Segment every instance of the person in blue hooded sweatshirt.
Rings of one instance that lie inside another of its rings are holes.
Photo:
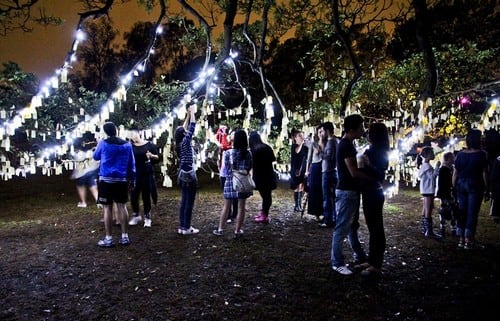
[[[103,205],[104,209],[105,238],[98,242],[98,247],[113,247],[114,243],[111,232],[113,203],[115,203],[121,223],[121,237],[118,243],[125,246],[130,244],[128,233],[128,214],[126,206],[128,199],[129,190],[135,186],[136,174],[135,160],[131,143],[118,137],[117,136],[117,129],[114,123],[110,122],[106,122],[102,127],[108,138],[100,141],[99,142],[93,155],[94,160],[100,161],[98,192],[98,203]]]

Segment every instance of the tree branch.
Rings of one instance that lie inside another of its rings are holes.
[[[333,20],[334,26],[347,53],[352,66],[354,70],[354,75],[348,83],[342,95],[341,100],[341,108],[340,113],[342,116],[345,111],[353,89],[357,82],[361,79],[362,75],[361,69],[355,53],[354,52],[349,34],[345,31],[341,25],[340,21],[339,4],[339,0],[333,0]]]
[[[202,15],[198,13],[195,9],[184,0],[178,0],[179,3],[189,12],[197,18],[199,23],[204,27],[206,33],[207,41],[207,45],[205,58],[205,62],[203,67],[202,70],[206,70],[209,64],[211,55],[212,46],[211,39],[211,35],[212,29]]]

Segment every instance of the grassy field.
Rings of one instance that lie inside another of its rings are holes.
[[[378,283],[367,282],[359,275],[341,276],[332,271],[329,263],[332,230],[319,228],[314,218],[293,212],[293,195],[284,182],[275,192],[270,224],[262,225],[252,222],[250,218],[259,211],[259,194],[250,198],[247,205],[248,214],[242,239],[234,239],[228,234],[219,239],[210,233],[216,226],[222,205],[222,198],[216,180],[203,179],[196,201],[193,225],[201,230],[194,236],[177,236],[179,190],[160,188],[158,205],[153,212],[153,227],[147,230],[141,226],[130,227],[131,246],[108,249],[97,248],[96,243],[104,234],[98,207],[76,208],[78,201],[74,184],[65,175],[14,180],[0,183],[0,253],[0,320],[469,320],[495,320],[497,295],[500,284],[500,227],[493,224],[487,215],[487,205],[483,206],[478,227],[478,239],[485,249],[465,251],[456,249],[457,239],[449,235],[441,242],[423,238],[420,231],[421,198],[416,190],[408,188],[386,202],[385,215],[387,246],[382,279]],[[367,230],[361,218],[360,237],[367,249],[368,240]],[[347,243],[345,248],[346,258],[352,257]],[[117,238],[120,230],[117,226],[113,231]]]

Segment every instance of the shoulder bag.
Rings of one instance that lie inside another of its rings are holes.
[[[234,150],[231,153],[231,159],[232,179],[233,189],[238,192],[243,193],[251,193],[255,188],[255,183],[253,179],[248,170],[238,170],[234,169],[234,164],[233,160],[234,156]]]

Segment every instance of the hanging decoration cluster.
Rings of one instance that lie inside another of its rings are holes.
[[[163,30],[161,25],[162,15],[156,23],[155,35],[151,40],[146,53],[120,81],[117,87],[96,115],[88,115],[83,109],[74,118],[76,125],[72,131],[67,131],[63,128],[57,128],[55,133],[37,133],[37,110],[59,85],[68,81],[68,71],[76,60],[78,45],[85,40],[85,33],[81,30],[82,19],[78,25],[71,50],[63,65],[40,89],[39,93],[32,98],[30,104],[21,110],[15,111],[0,110],[0,146],[6,153],[11,150],[10,137],[29,119],[35,120],[35,128],[28,129],[29,137],[34,138],[39,134],[43,141],[49,135],[62,142],[58,145],[46,148],[36,155],[25,152],[18,159],[15,167],[5,154],[0,155],[0,179],[8,180],[15,176],[25,177],[29,174],[35,174],[39,168],[43,175],[60,175],[65,170],[74,170],[75,162],[82,160],[82,155],[75,152],[73,142],[88,131],[98,136],[103,134],[97,131],[115,110],[116,105],[127,99],[127,89],[133,79],[145,71],[150,55],[154,54],[154,46],[158,36]],[[386,191],[389,196],[397,194],[400,180],[416,187],[417,181],[416,159],[408,156],[415,144],[424,142],[425,133],[431,131],[440,120],[447,119],[453,113],[453,109],[436,117],[426,111],[427,107],[432,105],[432,100],[413,102],[419,104],[419,111],[416,117],[401,108],[401,103],[399,99],[397,105],[400,109],[393,112],[393,120],[382,120],[391,132],[391,145],[389,181],[394,185]],[[210,82],[206,98],[202,101],[196,128],[198,132],[204,129],[206,140],[195,161],[198,168],[205,163],[209,142],[216,142],[214,130],[208,124],[207,117],[211,115],[218,119],[244,115],[242,128],[249,128],[254,110],[251,97],[246,88],[242,88],[244,99],[247,105],[219,112],[214,106],[214,96],[220,94],[220,89]],[[151,140],[155,143],[166,131],[168,138],[162,152],[163,156],[172,154],[174,122],[176,118],[184,119],[186,112],[186,107],[194,103],[199,104],[195,93],[206,84],[208,78],[215,77],[216,69],[205,65],[198,77],[191,84],[180,103],[151,128],[142,131],[143,138]],[[282,126],[273,148],[276,154],[283,147],[291,145],[288,127],[289,119],[294,119],[303,124],[302,131],[307,134],[313,133],[317,124],[309,125],[310,113],[302,114],[289,112],[282,106]],[[493,100],[479,121],[473,126],[483,130],[490,128],[498,129],[500,125],[500,114],[497,100]],[[276,111],[270,94],[260,102],[264,106],[265,116],[265,123],[259,131],[266,142],[271,130],[271,123]],[[336,136],[341,136],[342,118],[332,110],[324,120],[334,123]],[[449,145],[442,149],[435,145],[436,152],[459,150],[463,147],[454,135],[450,134]],[[164,179],[163,186],[172,187],[172,181],[168,175],[169,157],[163,157],[163,162],[160,167]],[[357,113],[362,114],[361,104],[347,105],[346,115]],[[313,101],[323,96],[328,89],[328,82],[325,82],[323,88],[313,93]],[[289,172],[289,164],[276,164],[277,171],[285,174]],[[128,138],[128,132],[123,125],[118,125],[118,135],[123,138]],[[232,52],[225,63],[233,65],[238,53]],[[63,155],[71,155],[71,160],[61,161]],[[83,157],[90,158],[92,153],[87,152]],[[78,123],[79,116],[83,116],[84,120]],[[409,123],[419,125],[407,127]],[[358,146],[361,151],[365,146]],[[211,172],[212,177],[217,173]]]

